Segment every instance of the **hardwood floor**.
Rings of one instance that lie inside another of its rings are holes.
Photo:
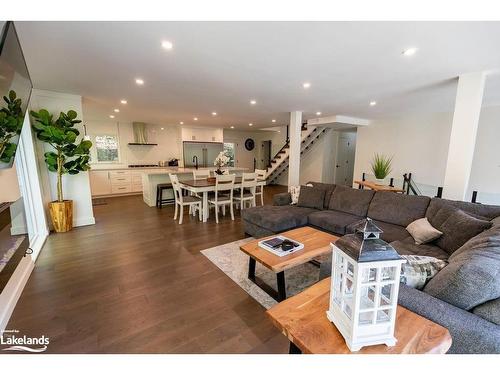
[[[173,221],[173,205],[160,210],[146,206],[140,196],[106,198],[107,204],[94,207],[96,225],[76,228],[68,233],[51,235],[45,245],[8,325],[8,329],[17,329],[24,335],[35,337],[43,334],[50,338],[48,353],[288,353],[288,341],[272,324],[263,312],[266,310],[199,252],[203,249],[244,238],[243,227],[238,212],[233,223],[227,214],[217,225],[212,215],[207,223],[201,223],[191,216],[186,215],[182,226]],[[265,189],[265,202],[270,205],[272,195],[285,190],[283,186],[270,186]]]

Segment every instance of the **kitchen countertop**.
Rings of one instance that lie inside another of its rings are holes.
[[[145,172],[146,175],[152,175],[170,173],[175,173],[179,174],[188,173],[192,173],[195,168],[191,167],[167,167],[163,168],[158,168],[158,170],[154,170]],[[248,169],[249,168],[229,167],[223,169],[227,169],[231,171],[244,171]],[[200,170],[208,170],[213,171],[217,169],[214,167],[201,167],[197,169]]]

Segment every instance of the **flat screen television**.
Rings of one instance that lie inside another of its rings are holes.
[[[11,168],[14,162],[20,134],[26,113],[32,88],[32,84],[20,44],[13,22],[9,21],[0,23],[1,30],[0,47],[0,169]]]

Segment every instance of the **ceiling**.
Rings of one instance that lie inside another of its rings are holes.
[[[201,125],[246,128],[253,122],[255,128],[287,124],[289,111],[302,110],[306,119],[317,117],[314,112],[321,111],[323,116],[342,115],[369,119],[420,112],[441,112],[453,110],[458,74],[483,70],[500,70],[500,50],[498,46],[500,22],[15,22],[35,88],[83,95],[85,120],[110,121],[109,115],[116,115],[115,120],[168,124]],[[500,73],[488,76],[483,105],[500,105]],[[418,47],[417,53],[409,58],[401,53],[408,47]],[[162,40],[172,41],[174,47],[169,52],[161,47]],[[143,86],[137,86],[134,80],[139,77],[146,81]],[[302,88],[305,81],[312,85],[309,89]],[[119,104],[122,98],[127,99],[128,105]],[[256,99],[257,105],[250,105],[250,99]],[[377,106],[369,106],[370,101],[377,101]],[[113,113],[114,108],[120,109],[120,113]]]

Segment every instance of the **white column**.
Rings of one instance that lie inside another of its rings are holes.
[[[457,200],[465,200],[472,164],[475,147],[476,137],[483,96],[485,77],[485,72],[479,72],[466,74],[459,76],[455,106],[449,145],[447,163],[445,173],[443,195],[445,198]]]
[[[290,113],[289,136],[290,141],[289,146],[289,157],[288,180],[288,186],[295,186],[300,184],[300,161],[301,141],[302,111],[294,111]]]

